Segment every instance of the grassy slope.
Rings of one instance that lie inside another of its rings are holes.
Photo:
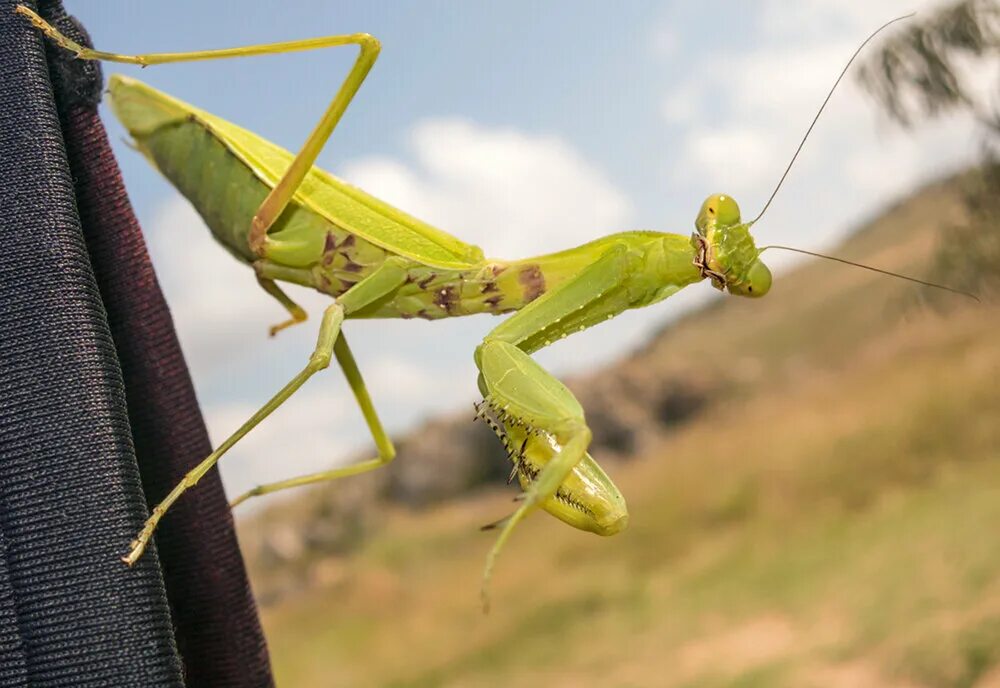
[[[812,264],[782,277],[764,301],[728,300],[680,322],[623,365],[662,375],[693,366],[728,380],[730,398],[681,427],[613,476],[628,498],[632,519],[628,532],[605,541],[570,529],[548,517],[536,517],[520,529],[500,560],[494,586],[495,612],[483,618],[476,597],[482,561],[493,538],[474,529],[511,509],[507,494],[471,499],[420,514],[391,509],[382,531],[356,555],[315,567],[313,588],[263,612],[280,685],[472,685],[759,686],[970,685],[1000,662],[1000,388],[1000,320],[996,306],[958,307],[946,315],[905,307],[909,286],[833,265]],[[961,217],[953,186],[928,189],[852,240],[839,254],[917,273],[933,247],[933,227]]]

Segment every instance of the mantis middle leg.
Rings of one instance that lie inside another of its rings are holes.
[[[286,310],[290,317],[286,320],[271,326],[269,329],[269,334],[272,338],[280,331],[299,323],[307,321],[307,315],[304,309],[293,301],[277,284],[273,279],[262,277],[259,273],[257,279],[258,283],[262,288],[267,293],[277,300]]]

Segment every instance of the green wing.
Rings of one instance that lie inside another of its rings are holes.
[[[482,250],[407,214],[318,168],[313,166],[294,196],[295,201],[343,229],[396,254],[439,268],[464,268],[483,260]],[[289,151],[223,119],[178,100],[135,79],[114,74],[109,84],[116,114],[133,136],[149,134],[157,128],[182,119],[196,118],[212,131],[222,143],[262,181],[269,186],[275,185],[294,157]]]

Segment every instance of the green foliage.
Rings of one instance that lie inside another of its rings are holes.
[[[966,220],[945,230],[934,265],[932,280],[985,296],[997,291],[1000,280],[1000,115],[997,100],[989,95],[979,96],[972,89],[965,71],[974,63],[995,60],[1000,56],[1000,5],[994,0],[958,0],[928,15],[914,18],[881,44],[881,49],[863,63],[859,72],[859,81],[873,96],[885,112],[901,126],[910,127],[920,120],[959,111],[969,112],[982,126],[984,155],[979,175],[968,175],[965,192]],[[935,295],[927,295],[937,304],[954,303]]]
[[[946,230],[943,234],[935,262],[933,279],[942,283],[979,294],[986,299],[1000,292],[1000,157],[983,162],[981,173],[969,176],[966,183],[965,198],[967,217],[965,221]],[[933,295],[935,302],[942,303],[938,295]]]
[[[969,110],[996,135],[1000,133],[1000,112],[995,111],[995,104],[979,102],[962,74],[962,67],[970,61],[994,59],[1000,52],[1000,9],[994,0],[959,0],[930,14],[916,17],[882,43],[881,50],[865,60],[859,72],[859,80],[893,119],[904,126],[910,126],[918,119],[938,116],[954,110]]]

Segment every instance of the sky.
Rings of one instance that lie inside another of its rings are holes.
[[[762,207],[820,102],[852,52],[871,31],[889,19],[912,11],[925,12],[939,3],[916,0],[825,0],[722,2],[473,1],[375,2],[135,2],[66,0],[67,9],[84,21],[98,49],[127,53],[206,49],[366,30],[382,39],[382,55],[320,157],[320,166],[500,258],[516,258],[564,248],[613,232],[642,228],[688,235],[701,202],[712,192],[732,194],[749,218]],[[105,107],[106,123],[170,307],[214,444],[221,441],[306,364],[326,297],[293,286],[287,290],[313,317],[269,340],[266,328],[286,315],[256,284],[252,272],[220,249],[191,207],[127,143],[127,135]],[[978,152],[975,128],[958,116],[904,132],[897,129],[851,81],[843,82],[767,216],[756,227],[758,241],[822,250],[913,188],[971,163]],[[140,69],[106,64],[104,74],[127,73],[296,151],[354,61],[353,48],[317,52]],[[440,413],[469,410],[477,395],[473,348],[498,321],[487,315],[449,321],[348,321],[344,329],[386,428],[397,435]],[[341,373],[334,367],[320,374],[225,457],[221,471],[231,497],[259,483],[326,468],[375,450]],[[631,312],[537,353],[536,359],[557,375],[582,374],[628,353],[673,317],[721,295],[702,283],[649,309]],[[980,68],[966,77],[984,89],[996,75]],[[792,256],[767,255],[777,274],[796,261]]]

